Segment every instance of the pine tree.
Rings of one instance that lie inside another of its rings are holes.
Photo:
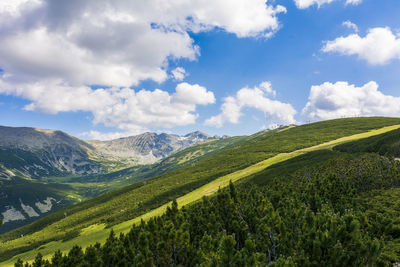
[[[60,250],[57,250],[54,254],[52,258],[51,262],[53,266],[62,266],[63,260],[63,256]]]
[[[43,260],[43,257],[41,253],[39,252],[35,258],[34,262],[32,263],[32,267],[41,267],[45,266],[45,260]]]
[[[218,251],[219,260],[218,261],[218,265],[222,267],[226,267],[235,266],[237,265],[238,261],[237,253],[235,249],[236,242],[234,237],[230,235],[226,236],[224,236],[221,241]]]
[[[24,267],[24,262],[19,258],[18,258],[14,265],[14,267]]]

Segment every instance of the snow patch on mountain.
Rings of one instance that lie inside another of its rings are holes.
[[[26,219],[24,215],[19,211],[12,206],[7,206],[6,209],[7,209],[5,212],[1,213],[3,217],[3,223],[12,222],[10,221],[24,220]]]
[[[24,204],[20,198],[21,207],[24,211],[29,217],[36,217],[40,216],[31,206],[27,205]]]
[[[57,200],[51,197],[47,197],[44,201],[43,199],[43,203],[41,202],[40,201],[35,203],[35,206],[39,209],[41,213],[45,213],[51,210],[52,208],[52,201],[56,201]]]

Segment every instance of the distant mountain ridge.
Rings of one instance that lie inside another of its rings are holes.
[[[94,151],[93,158],[100,158],[125,161],[125,162],[133,164],[151,164],[164,158],[174,153],[182,150],[188,147],[213,138],[208,135],[199,131],[196,131],[183,136],[172,134],[163,133],[159,134],[148,132],[139,135],[121,138],[108,141],[99,141],[93,140],[87,142],[94,147]]]
[[[164,133],[158,134],[149,132],[138,135],[106,141],[84,141],[60,131],[25,127],[12,127],[0,126],[0,164],[7,169],[29,178],[36,178],[52,176],[101,174],[107,172],[110,167],[120,166],[124,167],[133,165],[152,164],[172,154],[192,145],[214,138],[198,131],[182,136]],[[1,176],[8,177],[7,173],[3,171]]]
[[[129,166],[154,163],[163,159],[172,154],[188,147],[215,138],[198,131],[182,136],[163,133],[159,134],[153,133],[148,133],[107,141],[84,141],[60,131],[25,127],[12,127],[0,126],[0,217],[4,224],[1,230],[6,231],[33,221],[54,211],[75,203],[80,196],[89,195],[97,190],[102,193],[102,188],[99,184],[98,189],[89,186],[78,189],[65,182],[61,176],[71,176],[73,180],[79,178],[83,182],[99,175],[105,175],[117,169],[122,169]],[[41,178],[53,177],[50,183]],[[75,194],[77,190],[81,190],[79,195]]]
[[[70,174],[77,175],[83,175],[95,173],[100,173],[105,171],[101,164],[90,159],[88,155],[87,151],[93,149],[89,144],[77,138],[71,136],[61,131],[22,127],[10,127],[0,126],[0,162],[5,168],[18,173],[23,176],[31,178],[37,178],[47,176],[54,176]]]

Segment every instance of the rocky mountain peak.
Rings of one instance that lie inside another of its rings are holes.
[[[191,133],[185,135],[184,137],[191,138],[196,138],[203,139],[205,140],[210,138],[210,136],[200,131],[195,131]]]

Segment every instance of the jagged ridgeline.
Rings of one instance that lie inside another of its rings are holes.
[[[69,175],[83,175],[104,173],[110,170],[118,169],[128,164],[128,166],[153,163],[189,146],[213,138],[200,132],[194,132],[184,136],[165,134],[146,133],[139,135],[107,141],[84,141],[60,131],[23,127],[8,127],[0,126],[0,163],[9,170],[25,177],[34,178]]]
[[[96,246],[87,250],[85,257],[77,246],[71,252],[71,258],[60,259],[73,265],[74,254],[77,259],[93,257],[105,266],[115,265],[117,260],[140,264],[152,262],[160,266],[174,264],[189,265],[206,262],[233,265],[279,263],[312,265],[321,262],[331,263],[327,257],[341,259],[343,264],[358,259],[362,266],[366,261],[370,266],[378,262],[384,262],[383,254],[374,251],[386,246],[385,240],[378,240],[365,229],[358,212],[362,210],[357,198],[365,194],[396,186],[397,162],[381,156],[368,156],[348,154],[344,152],[321,151],[294,157],[306,153],[305,148],[322,144],[343,137],[359,134],[356,138],[368,137],[368,131],[400,123],[400,119],[382,118],[355,118],[329,121],[259,133],[191,164],[73,206],[39,220],[32,224],[0,236],[3,243],[0,252],[2,260],[18,255],[2,264],[12,264],[20,257],[25,260],[33,260],[39,251],[49,259],[57,249],[67,253],[75,243],[84,249],[96,242],[105,242],[111,227],[118,233],[127,233],[135,219],[142,215],[147,220],[153,215],[162,215],[162,211],[154,213],[154,209],[176,198],[183,199],[189,204],[194,203],[208,192],[215,192],[219,187],[204,192],[195,189],[206,186],[221,177],[232,177],[238,179],[235,175],[241,173],[235,190],[231,185],[231,192],[223,191],[202,203],[187,206],[182,212],[170,207],[166,215],[135,227],[132,232],[120,238],[111,237],[104,247]],[[267,168],[255,169],[266,159],[282,155],[293,158]],[[353,237],[358,236],[366,245],[359,251],[350,248],[360,247]],[[332,232],[332,236],[326,233],[335,222],[341,233]],[[364,176],[357,176],[365,164],[370,164],[370,172],[366,171]],[[385,181],[390,170],[394,176],[391,181]],[[339,248],[334,250],[333,240]],[[346,169],[354,170],[343,174]],[[385,250],[388,256],[392,250]],[[316,237],[321,239],[313,244]],[[378,174],[382,174],[379,179],[375,179]],[[344,190],[342,199],[340,190]],[[300,216],[297,222],[295,214]],[[374,177],[363,183],[369,177]]]
[[[32,222],[59,209],[81,201],[124,186],[139,180],[153,176],[189,163],[214,151],[237,141],[241,138],[228,138],[212,137],[200,132],[194,132],[184,136],[148,133],[109,141],[83,141],[60,131],[21,127],[0,127],[0,216],[5,224],[0,229],[0,234]],[[182,152],[172,159],[161,160],[179,151],[200,143],[204,143],[199,147],[192,149],[192,154]]]

